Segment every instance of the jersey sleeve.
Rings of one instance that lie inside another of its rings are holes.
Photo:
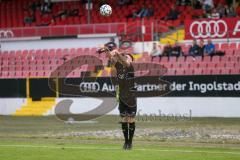
[[[120,69],[122,64],[120,62],[116,62],[115,65],[115,67],[118,71]]]

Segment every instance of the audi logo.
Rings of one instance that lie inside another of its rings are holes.
[[[227,33],[228,29],[228,27],[225,21],[224,20],[220,20],[214,21],[216,20],[211,20],[209,21],[197,21],[193,22],[190,26],[190,33],[192,37],[197,39],[198,38],[210,38],[208,37],[215,38],[220,38],[224,37]]]
[[[5,38],[13,38],[14,36],[14,32],[13,34],[12,30],[0,30],[0,39]]]
[[[83,92],[98,92],[100,90],[100,86],[99,83],[95,82],[82,82],[84,83],[80,83],[80,91]]]

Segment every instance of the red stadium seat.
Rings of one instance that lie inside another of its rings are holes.
[[[219,62],[220,60],[220,56],[213,56],[212,59],[213,62]]]
[[[191,56],[187,56],[189,57],[186,57],[186,62],[191,63],[195,62],[197,58]],[[199,59],[198,58],[198,60],[199,60]]]
[[[230,62],[239,62],[239,60],[240,58],[236,56],[230,56],[229,59]]]
[[[177,61],[180,63],[184,63],[185,61],[185,57],[181,56],[182,57],[178,57]]]
[[[169,69],[170,68],[172,67],[172,64],[170,63],[160,63],[160,64]]]
[[[200,68],[198,69],[194,69],[194,75],[202,75],[203,71],[204,70]]]
[[[199,62],[199,68],[207,68],[207,64],[209,64],[205,62],[201,62],[200,64]]]
[[[226,64],[224,63],[217,63],[216,66],[216,68],[225,68]]]
[[[220,49],[222,50],[226,50],[230,48],[230,47],[228,43],[224,43],[226,44],[222,44]]]
[[[208,62],[207,65],[207,67],[212,69],[215,68],[216,68],[216,63],[212,62]]]
[[[190,65],[190,63],[180,63],[180,68],[184,69],[188,69]]]
[[[221,69],[215,68],[216,69],[212,69],[212,73],[213,75],[217,75],[221,74]]]
[[[176,63],[177,61],[177,57],[170,57],[169,60],[170,63]]]
[[[203,61],[206,62],[211,62],[211,57],[209,56],[204,56]]]
[[[176,71],[176,75],[184,75],[185,73],[186,72],[182,69],[177,69]]]
[[[226,62],[230,61],[230,58],[227,56],[222,56],[221,59],[221,61]]]
[[[212,74],[212,70],[208,68],[206,68],[202,70],[203,75],[208,75]]]
[[[240,50],[238,49],[236,50],[235,51],[235,55],[238,55],[236,56],[240,55]]]
[[[220,46],[217,42],[217,44],[213,44],[215,45],[215,49],[217,50],[221,50]]]
[[[229,69],[233,69],[235,67],[235,63],[233,62],[227,62],[225,67]]]
[[[235,43],[231,43],[229,46],[229,48],[234,49],[234,50],[237,49],[237,44]]]
[[[163,63],[168,62],[168,57],[162,57],[160,61],[161,62]]]
[[[170,69],[169,70],[168,68],[166,76],[167,75],[171,75],[169,76],[173,75],[176,75],[176,70]]]
[[[240,72],[240,70],[235,68],[234,69],[230,69],[230,73],[233,74],[239,74]]]
[[[177,69],[181,67],[182,66],[178,63],[174,62],[169,64],[172,64],[170,65],[171,67],[172,68]]]
[[[233,49],[227,49],[229,50],[225,50],[225,54],[228,55],[232,56],[233,54],[234,56],[235,50]]]
[[[152,58],[153,60],[153,62],[159,63],[160,61],[160,57],[156,57]]]
[[[227,74],[227,75],[231,73],[231,69],[226,68],[221,70],[221,74]]]
[[[233,62],[235,67],[240,69],[240,65],[239,61],[237,62]]]

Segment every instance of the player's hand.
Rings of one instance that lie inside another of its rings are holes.
[[[113,56],[114,56],[119,54],[120,53],[116,50],[114,50],[109,53]]]

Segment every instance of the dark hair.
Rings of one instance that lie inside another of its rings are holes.
[[[109,43],[104,44],[104,47],[97,50],[97,53],[101,54],[102,53],[107,51],[111,51],[117,48],[117,47],[116,43],[112,42],[107,42]]]
[[[104,45],[107,49],[108,48],[109,51],[111,51],[117,48],[117,47],[116,43],[113,42],[109,42]]]
[[[134,57],[130,54],[129,53],[125,55],[129,55],[131,57],[132,61],[134,61]]]

